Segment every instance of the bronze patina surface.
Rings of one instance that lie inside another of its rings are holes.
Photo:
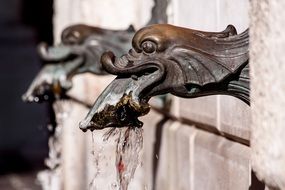
[[[62,32],[61,40],[61,44],[56,46],[48,47],[44,44],[39,44],[39,55],[44,63],[43,67],[30,86],[27,92],[23,96],[23,100],[29,102],[38,102],[55,99],[55,97],[60,98],[65,98],[66,91],[68,91],[72,86],[72,79],[75,75],[87,72],[99,75],[107,74],[102,67],[100,60],[101,54],[106,51],[109,50],[115,51],[118,55],[121,55],[130,48],[131,39],[135,32],[132,26],[125,30],[111,30],[85,25],[79,24],[70,26]]]
[[[123,127],[142,127],[143,123],[137,119],[138,117],[146,114],[149,112],[150,108],[148,104],[142,104],[140,105],[133,102],[132,97],[131,95],[124,94],[116,105],[111,105],[107,104],[101,112],[95,113],[87,128],[83,128],[83,131],[86,131],[88,129],[94,130],[96,127],[96,129],[109,127],[114,127],[118,128]]]
[[[101,129],[105,127],[100,121],[92,120],[94,123],[88,123],[94,115],[100,113],[108,102],[112,102],[112,105],[116,105],[122,96],[116,96],[113,98],[105,98],[113,94],[127,94],[131,91],[131,99],[138,104],[147,103],[152,96],[168,93],[181,97],[191,98],[210,95],[223,94],[234,96],[249,104],[249,40],[248,29],[241,34],[237,34],[235,27],[230,24],[223,32],[209,32],[201,31],[164,24],[158,24],[143,28],[134,35],[132,42],[133,49],[118,59],[113,52],[107,52],[102,55],[101,60],[103,67],[107,72],[118,76],[98,99],[81,126],[81,129],[86,129],[86,125],[90,129]],[[134,115],[132,118],[136,119]]]

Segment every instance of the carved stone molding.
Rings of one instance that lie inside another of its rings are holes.
[[[82,130],[92,129],[100,129],[106,127],[140,126],[142,125],[137,118],[147,113],[149,109],[148,102],[152,96],[168,93],[181,97],[193,98],[203,96],[219,94],[225,94],[234,96],[249,104],[249,39],[248,30],[238,35],[234,26],[230,25],[222,32],[207,32],[178,27],[166,24],[158,24],[143,28],[134,35],[132,42],[133,49],[127,54],[119,58],[115,57],[114,52],[107,52],[102,55],[101,60],[104,69],[109,73],[117,75],[117,78],[109,85],[98,99],[86,118],[81,122],[80,126]]]

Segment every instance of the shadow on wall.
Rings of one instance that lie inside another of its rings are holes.
[[[52,40],[52,0],[11,0],[0,2],[0,93],[0,174],[4,174],[30,170],[41,167],[43,167],[43,160],[47,155],[47,138],[48,134],[46,126],[48,122],[48,105],[29,105],[22,102],[21,97],[32,80],[40,68],[41,63],[37,55],[36,48],[36,44],[40,41],[46,41],[51,44]]]
[[[252,170],[251,175],[251,187],[250,185],[249,190],[265,190],[265,184],[263,182],[259,181],[254,172]]]

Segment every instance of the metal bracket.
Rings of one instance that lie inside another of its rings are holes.
[[[132,41],[133,49],[127,54],[118,59],[113,52],[107,52],[102,55],[101,61],[105,70],[110,73],[118,76],[106,89],[97,100],[94,106],[80,126],[84,130],[91,129],[91,130],[114,126],[120,127],[127,126],[142,126],[142,123],[136,118],[147,113],[149,109],[148,102],[151,97],[156,95],[168,93],[181,97],[193,98],[203,96],[219,94],[225,94],[234,96],[249,104],[249,93],[250,89],[249,84],[249,39],[248,30],[240,34],[237,34],[235,27],[230,24],[223,32],[207,32],[184,28],[166,24],[158,24],[143,28],[136,33]]]

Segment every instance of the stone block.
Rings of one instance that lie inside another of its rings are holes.
[[[219,118],[218,127],[219,131],[229,134],[233,136],[241,138],[249,141],[250,135],[250,126],[251,118],[250,107],[246,104],[240,100],[234,97],[226,96],[219,96],[220,100],[218,105],[219,107]]]
[[[251,170],[250,167],[250,148],[244,145],[228,140],[225,138],[206,132],[202,131],[198,131],[195,138],[194,144],[194,148],[193,153],[191,159],[193,159],[192,164],[192,168],[191,173],[193,176],[191,183],[191,189],[200,190],[229,190],[227,189],[236,190],[241,190],[248,189],[250,185]]]
[[[193,149],[195,135],[197,130],[194,128],[190,126],[186,125],[183,125],[177,130],[176,135],[176,151],[175,156],[176,154],[176,160],[177,176],[176,188],[174,189],[181,190],[187,190],[189,189],[191,185],[191,181],[192,177],[191,172],[193,165],[191,164],[192,160],[191,158]]]
[[[88,73],[85,74],[77,75],[72,79],[73,85],[72,89],[68,90],[68,95],[80,101],[88,104],[89,105],[93,105],[95,101],[98,97],[103,91],[112,81],[115,77],[116,76],[110,75],[102,75],[104,76],[95,75]]]
[[[168,128],[172,126],[173,122],[172,121],[168,121],[163,127],[161,139],[161,144],[159,154],[157,157],[158,161],[158,164],[156,174],[155,189],[162,190],[168,190],[169,188],[169,166],[171,158],[169,158],[170,152],[169,147],[168,147],[170,139],[168,138],[169,134],[169,132]]]
[[[168,140],[166,145],[168,150],[167,153],[168,160],[167,164],[168,184],[168,190],[172,190],[177,188],[178,182],[178,176],[179,172],[177,166],[178,166],[176,154],[177,136],[176,134],[179,129],[181,125],[179,122],[174,122],[173,124],[166,128],[167,132],[167,136]],[[166,158],[164,156],[162,157],[160,156],[161,160],[162,159]]]
[[[182,26],[200,30],[215,30],[218,19],[217,8],[216,10],[218,0],[202,0],[198,1],[194,0],[175,0],[173,3],[174,8],[173,9],[174,24],[176,24]],[[208,14],[203,14],[203,13],[207,13]]]
[[[249,0],[238,0],[240,1],[232,0],[219,0],[218,3],[217,7],[218,13],[218,29],[221,30],[225,29],[228,24],[231,24],[235,26],[238,32],[239,33],[240,33],[247,29],[249,25]]]
[[[217,126],[217,97],[215,96],[210,96],[208,97],[201,97],[193,99],[185,99],[181,98],[179,101],[179,117],[188,120],[205,124],[215,127]]]
[[[158,158],[159,160],[158,171],[156,177],[156,189],[171,190],[175,189],[180,190],[185,190],[189,189],[191,176],[190,174],[191,168],[191,161],[190,156],[196,129],[190,126],[180,124],[179,122],[168,122],[164,127],[162,135],[162,141],[160,153]]]
[[[218,125],[218,129],[222,132],[247,140],[249,140],[250,136],[250,107],[248,106],[240,100],[236,98],[227,96],[219,96],[218,111],[219,118]],[[220,0],[218,3],[218,26],[217,26],[220,31],[224,30],[228,24],[234,25],[239,33],[240,33],[247,29],[249,25],[249,0],[242,0],[238,1],[232,0]]]
[[[153,189],[153,178],[154,180],[153,172],[154,168],[153,163],[157,156],[155,152],[156,148],[159,144],[158,140],[159,142],[158,136],[159,137],[160,130],[162,130],[163,124],[162,120],[163,116],[155,111],[151,110],[150,113],[145,116],[141,118],[141,120],[144,124],[143,128],[144,130],[144,142],[143,149],[142,166],[144,175],[143,182],[146,189]]]
[[[285,189],[285,150],[284,152],[285,143],[284,139],[285,133],[285,114],[284,110],[285,104],[285,82],[284,78],[285,68],[284,64],[285,60],[284,52],[285,46],[285,36],[284,32],[285,14],[284,10],[285,6],[285,2],[276,0],[267,1],[263,0],[250,1],[251,7],[251,26],[250,30],[251,42],[250,50],[251,72],[251,94],[252,132],[251,136],[252,158],[252,163],[253,169],[256,173],[259,179],[265,181],[266,185],[271,187],[271,189]]]

